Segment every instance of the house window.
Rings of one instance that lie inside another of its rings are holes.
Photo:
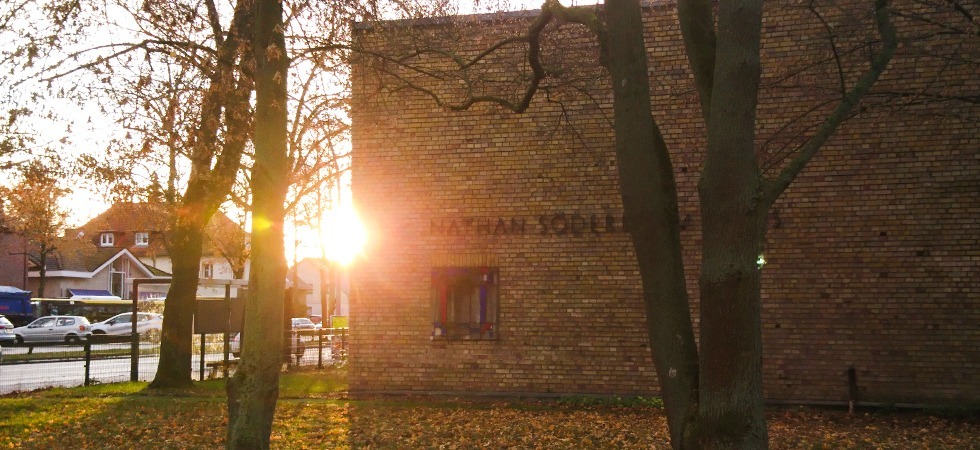
[[[110,232],[104,232],[106,233],[101,233],[100,238],[100,243],[102,247],[110,247],[114,245],[114,234]]]
[[[148,246],[149,242],[149,232],[136,232],[135,235],[135,246]]]
[[[496,268],[480,267],[478,268],[437,268],[432,270],[433,328],[432,335],[434,339],[496,339],[498,292],[497,285],[498,277]]]
[[[210,279],[214,277],[214,267],[212,263],[208,262],[202,262],[201,275],[202,278]]]

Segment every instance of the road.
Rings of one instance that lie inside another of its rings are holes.
[[[85,361],[38,361],[27,363],[10,364],[9,361],[0,364],[0,395],[21,391],[28,391],[50,387],[72,387],[84,385],[85,377]],[[93,359],[90,369],[90,379],[93,384],[98,383],[124,382],[130,379],[130,358],[126,356],[115,358]],[[159,356],[141,356],[139,364],[139,381],[150,381],[155,375],[159,361]],[[317,362],[317,348],[307,348],[302,358],[302,366],[315,366]],[[200,380],[200,355],[193,355],[192,360],[192,379]],[[205,358],[206,362],[223,360],[223,354],[208,354]],[[26,349],[4,347],[5,356],[15,351],[22,354]],[[328,365],[330,356],[329,350],[325,348],[323,362]],[[38,353],[46,352],[41,346],[33,350]]]
[[[59,386],[64,387],[71,387],[84,385],[85,365],[84,361],[52,361],[17,364],[6,364],[0,365],[0,395],[18,391],[27,391],[42,388]],[[130,358],[125,358],[93,360],[90,370],[90,378],[93,383],[120,382],[129,380],[130,370]],[[140,358],[139,372],[140,380],[149,381],[155,373],[159,359],[157,356]]]

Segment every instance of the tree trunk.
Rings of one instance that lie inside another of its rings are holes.
[[[751,204],[752,182],[745,187],[716,185],[710,188],[702,188],[703,256],[700,284],[701,300],[700,400],[696,430],[696,440],[701,448],[759,449],[768,447],[762,385],[762,349],[760,295],[761,272],[759,259],[763,251],[765,228],[765,208]]]
[[[284,206],[288,183],[286,93],[288,64],[282,27],[282,4],[276,0],[257,0],[256,8],[253,46],[256,64],[255,159],[251,179],[253,196],[252,265],[242,347],[242,361],[236,375],[227,385],[229,417],[227,447],[234,449],[269,449],[272,423],[278,396],[278,384],[282,354],[286,268],[283,228],[285,216]]]
[[[762,254],[768,205],[754,149],[755,119],[760,72],[761,1],[755,0],[721,2],[718,15],[718,42],[708,118],[706,158],[699,185],[699,194],[702,218],[702,245],[700,345],[700,392],[696,436],[700,448],[756,449],[769,447],[764,412],[761,365],[762,354],[759,259]]]
[[[201,222],[207,223],[207,219],[184,215],[179,218],[172,231],[169,251],[172,261],[172,282],[168,290],[164,308],[164,318],[161,335],[160,358],[157,372],[153,381],[150,388],[175,388],[191,386],[192,329],[200,271],[199,267],[202,254],[202,246],[204,238],[204,227]],[[185,214],[196,209],[188,208],[180,210]],[[204,214],[202,211],[194,214]]]
[[[330,317],[333,310],[328,307],[327,276],[326,269],[322,266],[318,268],[319,280],[319,299],[321,307],[321,328],[330,328]]]
[[[693,420],[698,398],[698,363],[684,274],[677,205],[676,185],[666,145],[652,115],[641,11],[637,0],[610,0],[606,2],[607,34],[602,41],[603,59],[610,73],[614,95],[614,124],[621,193],[628,226],[639,266],[642,280],[649,338],[662,395],[666,406],[672,444],[676,449],[681,447],[687,426]]]
[[[242,57],[236,70],[236,57],[251,53],[242,38],[248,36],[252,19],[251,0],[236,1],[233,22],[223,42],[220,33],[214,37],[219,41],[216,71],[210,87],[201,100],[201,119],[194,131],[190,152],[191,170],[186,191],[173,211],[169,250],[173,263],[173,277],[166,302],[161,343],[161,357],[156,376],[150,388],[182,387],[190,385],[192,325],[202,249],[206,226],[228,195],[240,167],[242,154],[248,140],[249,118],[249,99],[252,88],[251,70],[248,57]],[[223,147],[217,146],[221,123],[225,125]],[[168,196],[175,196],[173,186],[168,184]]]
[[[731,191],[704,192],[702,196],[704,257],[700,282],[701,300],[700,400],[696,430],[696,440],[699,448],[759,449],[768,447],[762,388],[762,353],[759,258],[762,253],[766,213],[745,205],[740,191],[734,187]]]
[[[340,287],[341,279],[340,281],[339,263],[335,263],[331,262],[330,264],[328,292],[327,300],[326,313],[332,315],[336,309],[340,299],[340,295],[342,295],[342,291]]]
[[[39,281],[38,288],[37,297],[41,298],[45,297],[46,272],[47,254],[47,250],[43,244],[40,248],[39,261]],[[24,270],[27,270],[26,266]]]

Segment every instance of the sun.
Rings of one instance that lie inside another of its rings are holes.
[[[324,225],[321,231],[323,236],[326,256],[330,260],[343,265],[349,265],[361,252],[367,241],[367,231],[353,207],[347,206],[334,210],[328,211],[324,217]]]

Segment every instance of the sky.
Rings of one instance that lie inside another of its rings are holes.
[[[109,138],[120,135],[121,129],[95,105],[80,106],[66,101],[65,105],[55,105],[55,111],[74,118],[75,124],[70,131],[65,125],[39,119],[34,126],[43,138],[36,145],[53,148],[69,158],[85,152],[98,154],[99,149],[107,147]],[[341,206],[340,211],[329,212],[325,229],[319,232],[315,230],[296,230],[287,225],[286,247],[288,263],[307,257],[318,257],[321,253],[319,246],[322,235],[342,238],[327,239],[327,252],[339,259],[347,261],[352,258],[352,245],[360,245],[370,234],[358,223],[356,207],[350,199],[349,182],[342,183],[343,190],[340,194],[340,201],[333,202]],[[82,183],[73,183],[74,194],[64,200],[63,206],[71,212],[69,226],[81,225],[106,209],[110,204],[100,192]],[[539,9],[543,1],[523,0],[504,0],[500,2],[457,2],[461,14],[499,10]],[[571,5],[595,4],[597,1],[563,0],[562,4]]]

